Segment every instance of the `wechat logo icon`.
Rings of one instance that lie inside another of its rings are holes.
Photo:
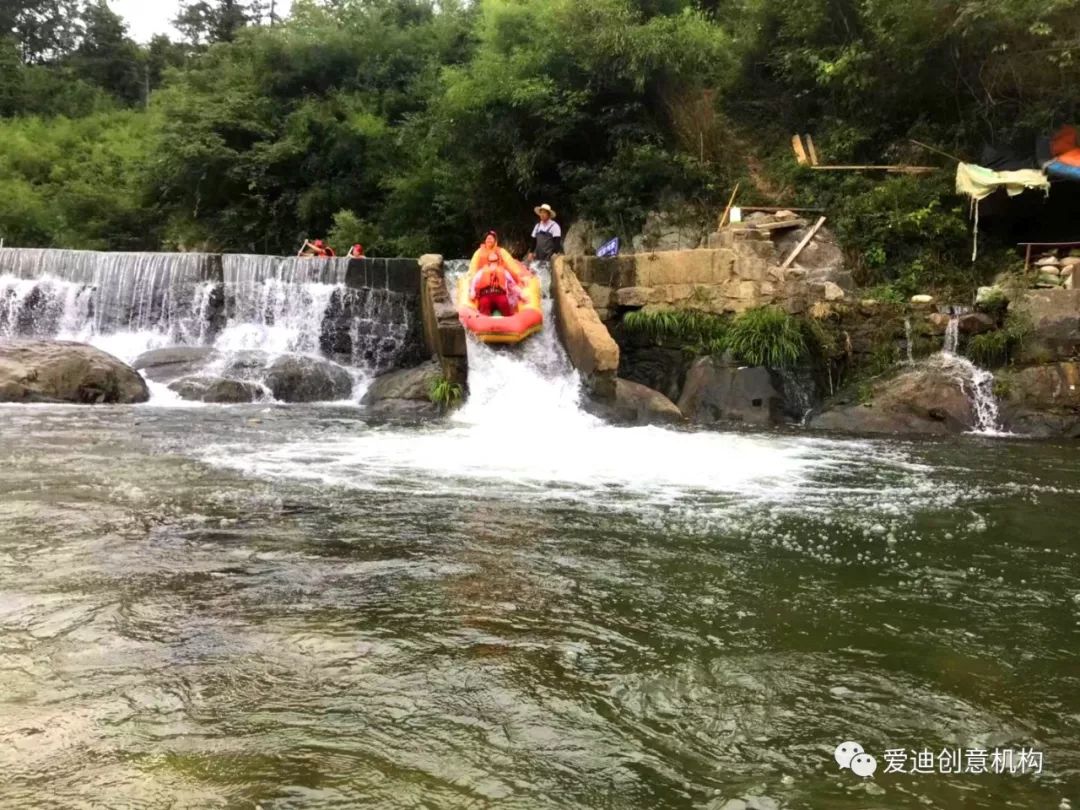
[[[865,753],[861,744],[851,741],[839,743],[834,752],[834,758],[841,769],[849,769],[857,776],[864,778],[872,777],[877,768],[877,760],[872,756]]]

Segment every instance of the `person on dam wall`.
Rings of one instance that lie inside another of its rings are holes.
[[[497,251],[491,251],[487,257],[487,265],[474,274],[470,288],[470,296],[477,301],[477,310],[481,315],[490,316],[496,311],[505,318],[517,313],[517,305],[521,295],[521,290],[519,282],[509,268],[503,263],[502,258]]]
[[[321,239],[317,239],[313,241],[305,240],[304,244],[298,254],[299,257],[314,257],[331,258],[336,256],[334,250]]]
[[[562,234],[561,227],[555,220],[556,213],[549,204],[545,203],[533,209],[539,220],[532,232],[533,246],[526,260],[530,262],[534,260],[539,261],[550,262],[553,256],[562,253]]]

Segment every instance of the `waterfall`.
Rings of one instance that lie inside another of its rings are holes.
[[[12,295],[15,280],[30,282],[36,292],[27,292],[21,303],[29,312],[20,316],[36,322],[33,329],[17,329],[17,333],[85,340],[104,335],[126,334],[132,336],[132,343],[153,342],[151,334],[167,342],[180,342],[191,325],[191,303],[197,287],[203,278],[206,256],[199,254],[126,253],[32,249],[2,249],[0,253],[0,281],[9,310],[18,294]]]
[[[308,259],[242,255],[222,256],[226,323],[214,344],[225,352],[256,349],[275,354],[290,352],[314,354],[319,352],[324,318],[335,293],[343,287],[348,259]]]
[[[912,338],[912,331],[911,322],[909,317],[905,317],[904,321],[905,335],[906,360],[909,365],[914,365]]]
[[[396,368],[420,342],[416,294],[391,290],[385,263],[370,265],[378,272],[375,287],[349,288],[345,285],[350,260],[240,255],[213,256],[201,254],[118,253],[0,248],[0,337],[74,340],[90,343],[130,362],[147,350],[167,346],[212,346],[225,355],[254,348],[273,356],[284,353],[323,354],[376,374]]]
[[[943,352],[947,355],[955,355],[958,347],[959,329],[959,316],[953,312],[946,328],[944,341]]]
[[[980,368],[968,359],[956,354],[959,334],[959,312],[954,308],[950,315],[950,320],[946,329],[943,352],[939,356],[941,367],[950,374],[971,402],[975,418],[975,432],[991,435],[1001,434],[998,404],[993,392],[993,375],[990,371]]]
[[[469,369],[469,399],[454,417],[457,422],[474,425],[489,425],[492,413],[511,418],[515,415],[542,415],[547,430],[557,423],[563,428],[587,429],[599,421],[580,408],[581,388],[580,379],[557,335],[554,323],[553,301],[550,297],[550,265],[538,261],[531,267],[541,280],[543,295],[544,329],[515,347],[492,347],[470,337],[467,342]],[[458,276],[467,270],[468,262],[447,262],[445,276],[451,295],[456,296]]]
[[[343,291],[340,304],[348,327],[348,351],[352,365],[368,368],[377,374],[396,367],[402,355],[407,349],[409,337],[413,330],[421,326],[403,294],[389,290],[361,289]]]
[[[773,373],[781,384],[779,387],[782,393],[785,413],[790,417],[797,420],[800,425],[805,424],[813,410],[816,386],[812,370],[806,367],[798,368],[783,368],[775,369]]]

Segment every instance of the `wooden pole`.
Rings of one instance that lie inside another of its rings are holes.
[[[786,270],[794,261],[810,242],[826,221],[826,217],[822,215],[806,235],[794,249],[790,255],[786,258],[780,268],[782,270]]]
[[[1032,245],[1028,244],[1026,249],[1024,270],[1026,274],[1030,267],[1031,256],[1032,252]]]
[[[962,159],[935,147],[929,145],[914,139],[909,139],[909,142],[926,149],[958,162],[965,162]]]
[[[724,210],[719,222],[718,230],[722,230],[729,215],[741,183],[737,183]]]

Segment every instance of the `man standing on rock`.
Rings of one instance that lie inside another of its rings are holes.
[[[532,230],[533,247],[526,260],[549,261],[555,254],[562,253],[562,235],[561,228],[555,220],[555,213],[551,206],[545,203],[535,208],[534,211],[540,220]]]

